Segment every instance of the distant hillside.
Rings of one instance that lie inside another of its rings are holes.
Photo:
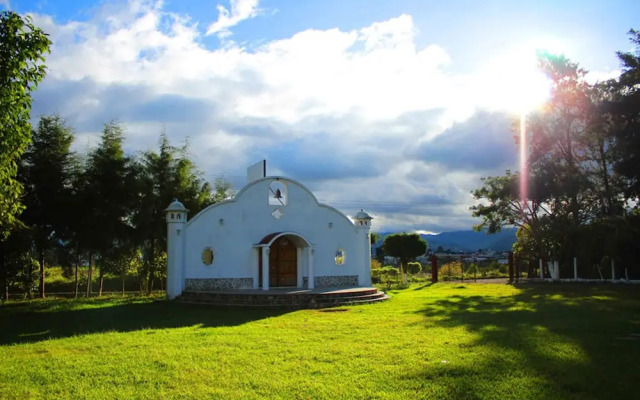
[[[516,240],[516,228],[510,228],[494,234],[487,234],[483,232],[476,232],[472,230],[445,232],[434,235],[421,235],[427,242],[430,249],[435,251],[440,245],[444,250],[449,249],[453,251],[466,252],[474,252],[480,249],[486,250],[490,249],[496,251],[507,251],[511,249]],[[381,233],[382,237],[380,241],[376,243],[374,247],[380,247],[385,237],[393,232]]]

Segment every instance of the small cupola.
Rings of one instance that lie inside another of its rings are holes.
[[[370,228],[372,217],[362,209],[353,217],[354,223],[358,228]]]
[[[187,213],[189,210],[185,208],[183,204],[176,199],[165,209],[166,215],[166,221],[170,223],[185,223],[187,219]]]

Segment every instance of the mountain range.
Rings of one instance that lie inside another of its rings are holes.
[[[437,234],[421,234],[420,236],[427,241],[430,250],[435,251],[441,246],[445,250],[449,250],[457,252],[475,252],[480,250],[508,251],[512,249],[512,245],[516,242],[516,228],[505,228],[500,232],[493,234],[488,234],[484,232],[478,232],[471,230],[444,232]],[[385,237],[395,232],[385,232],[380,234],[382,238],[374,244],[375,248],[382,246]]]

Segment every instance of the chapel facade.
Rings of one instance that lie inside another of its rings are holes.
[[[168,229],[168,247],[167,296],[174,299],[184,291],[222,291],[229,290],[291,288],[310,289],[328,287],[371,286],[370,266],[371,258],[370,232],[372,218],[362,210],[350,219],[335,208],[318,202],[315,196],[298,181],[279,176],[266,176],[266,164],[262,164],[257,173],[249,171],[249,183],[236,194],[233,199],[209,206],[189,220],[184,206],[177,199],[165,210]]]

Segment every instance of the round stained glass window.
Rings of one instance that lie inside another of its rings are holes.
[[[342,249],[338,249],[337,251],[336,249],[335,260],[335,264],[338,265],[342,265],[345,263],[346,259],[346,254],[344,250]]]
[[[214,253],[212,248],[210,247],[206,247],[203,251],[202,256],[202,260],[205,265],[210,265],[213,263],[214,257]]]

